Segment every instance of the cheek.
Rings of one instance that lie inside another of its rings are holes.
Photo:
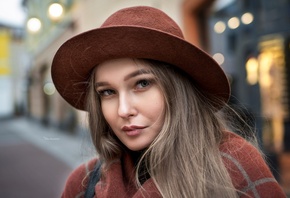
[[[151,118],[152,117],[156,118],[161,116],[164,110],[164,103],[160,102],[155,102],[150,104],[146,107],[148,114],[148,116],[149,114]]]
[[[113,122],[114,124],[114,120],[116,119],[114,112],[114,105],[112,104],[109,105],[108,103],[104,102],[102,102],[101,105],[102,111],[105,119],[108,123],[110,126]]]
[[[144,110],[145,111],[146,111],[148,116],[152,119],[160,122],[161,121],[163,122],[164,119],[165,103],[163,96],[161,93],[156,93],[153,95],[151,95],[150,100],[149,98],[146,103],[145,100],[144,102],[145,105],[147,103],[148,104],[143,106]],[[160,123],[158,124],[162,124],[164,123]],[[148,103],[148,101],[149,101],[151,102]]]

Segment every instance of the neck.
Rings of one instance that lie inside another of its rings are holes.
[[[140,165],[138,173],[139,175],[139,180],[142,185],[149,177],[150,179],[150,176],[146,168],[145,163],[143,160]],[[140,160],[140,159],[144,153],[145,150],[137,151],[133,151],[129,150],[129,155],[130,155],[135,167],[137,167],[137,165]]]

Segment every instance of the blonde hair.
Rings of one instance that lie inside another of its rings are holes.
[[[237,192],[233,185],[230,177],[220,155],[219,146],[223,138],[223,132],[226,127],[226,123],[222,118],[222,113],[218,112],[216,108],[212,106],[209,97],[200,92],[191,79],[184,73],[178,70],[174,67],[164,63],[150,60],[143,60],[137,59],[136,63],[141,62],[149,64],[164,95],[165,103],[165,119],[164,124],[159,134],[142,156],[137,166],[136,176],[139,186],[141,186],[139,179],[139,170],[142,162],[150,175],[159,191],[163,197],[196,197],[200,198],[205,197],[230,197],[228,198],[238,197]],[[101,110],[101,103],[93,85],[95,80],[94,71],[90,81],[90,85],[87,101],[87,109],[89,113],[89,123],[93,142],[100,157],[107,165],[114,160],[120,158],[124,150],[124,146],[113,133],[106,121]]]

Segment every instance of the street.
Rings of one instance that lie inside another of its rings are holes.
[[[88,139],[88,135],[71,135],[63,131],[58,131],[54,128],[45,128],[40,123],[23,118],[0,120],[0,197],[11,198],[36,198],[40,197],[45,198],[56,198],[60,197],[62,191],[68,176],[71,171],[82,163],[93,157],[93,148]]]

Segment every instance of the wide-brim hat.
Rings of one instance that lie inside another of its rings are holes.
[[[179,27],[170,17],[160,10],[155,8],[144,6],[137,6],[119,10],[110,16],[100,27],[80,34],[68,40],[58,49],[53,60],[51,69],[53,82],[60,95],[70,104],[74,107],[81,110],[85,110],[86,106],[86,98],[88,90],[88,81],[94,67],[107,60],[121,58],[137,58],[158,60],[175,66],[187,73],[192,79],[196,86],[205,94],[209,96],[213,96],[222,102],[227,102],[230,95],[230,89],[227,77],[217,62],[206,53],[184,39],[182,32]],[[220,103],[215,100],[212,100],[213,105],[220,108]]]

